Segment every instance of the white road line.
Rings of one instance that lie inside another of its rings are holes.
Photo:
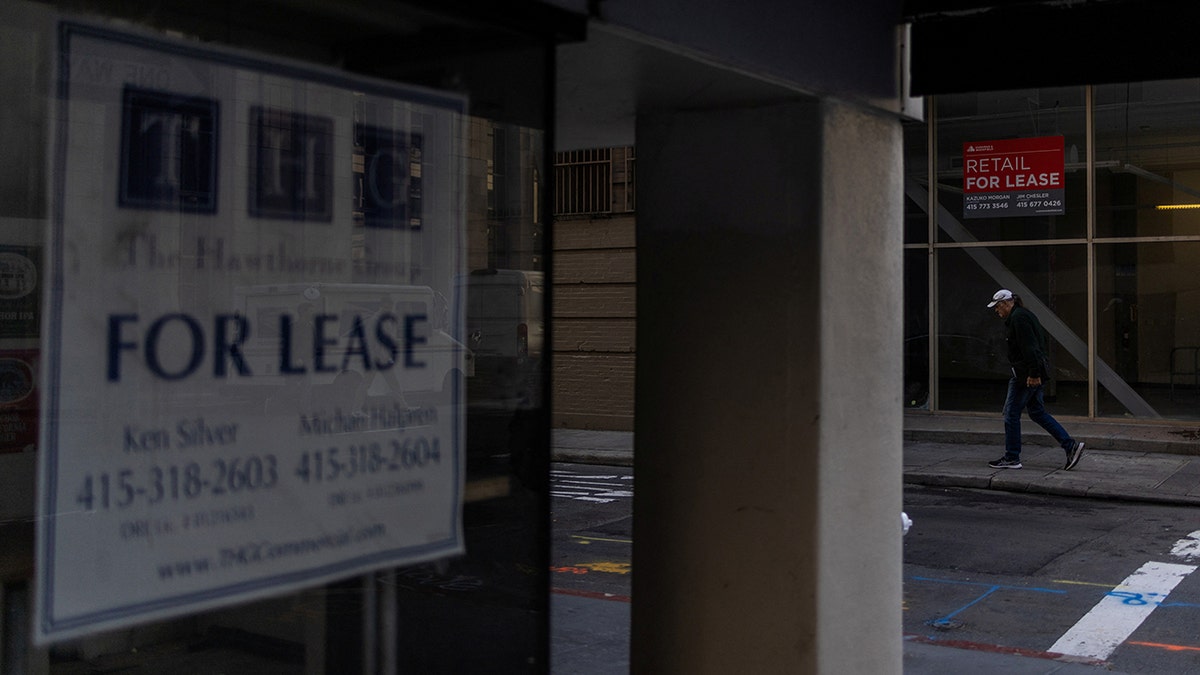
[[[1147,562],[1099,602],[1047,651],[1056,653],[1104,660],[1133,633],[1184,577],[1196,570],[1196,566],[1154,562]]]
[[[568,485],[605,487],[622,488],[627,487],[619,483],[587,481],[584,480],[570,479],[565,480],[561,479],[556,481],[558,483]]]
[[[1200,559],[1200,531],[1190,533],[1187,538],[1179,540],[1174,546],[1171,552],[1173,556],[1190,561]]]
[[[633,497],[633,486],[629,481],[621,482],[633,476],[579,474],[571,472],[551,471],[551,493],[553,497],[608,504],[619,499],[629,499]]]

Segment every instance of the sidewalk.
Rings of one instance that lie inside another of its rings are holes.
[[[903,481],[907,484],[973,488],[1184,505],[1200,505],[1200,423],[1171,425],[1059,418],[1071,435],[1086,444],[1082,460],[1071,472],[1063,471],[1064,453],[1043,430],[1024,418],[1022,470],[992,469],[986,463],[1003,454],[1003,423],[999,415],[953,415],[912,412],[905,414],[903,442]],[[1092,674],[1104,668],[1034,656],[976,651],[909,639],[904,641],[904,671],[909,674],[971,672],[975,675]],[[631,466],[633,462],[633,432],[620,432],[556,429],[552,430],[552,461]],[[610,640],[601,649],[609,658],[593,653],[596,670],[578,675],[599,675],[620,671],[628,661],[627,634],[624,642]],[[554,611],[552,621],[554,635],[588,635],[587,612]],[[556,599],[553,606],[562,611],[564,600]]]
[[[1200,505],[1200,426],[1128,423],[1062,418],[1062,425],[1076,438],[1086,443],[1083,459],[1072,472],[1061,471],[1065,455],[1049,435],[1027,419],[1023,420],[1024,444],[1022,456],[1023,470],[990,469],[987,462],[1003,454],[1003,423],[999,416],[905,414],[903,476],[904,483],[949,487],[963,487],[1107,499],[1119,499],[1185,505]],[[633,459],[633,432],[554,429],[552,433],[552,461],[631,466]]]
[[[1200,425],[1193,426],[1112,422],[1065,418],[1059,419],[1071,435],[1086,444],[1082,460],[1071,472],[1063,471],[1064,454],[1049,435],[1027,419],[1023,420],[1022,470],[992,469],[986,463],[1003,454],[1003,423],[999,416],[907,414],[905,418],[903,470],[905,484],[976,488],[1070,496],[1200,506]]]

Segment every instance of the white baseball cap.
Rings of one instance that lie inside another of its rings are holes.
[[[988,308],[992,308],[1001,302],[1012,300],[1013,296],[1012,292],[1006,289],[1002,289],[993,294],[992,302],[987,305]]]

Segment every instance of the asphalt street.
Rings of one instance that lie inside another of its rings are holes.
[[[954,487],[1147,503],[1194,506],[1200,504],[1200,429],[1184,425],[1144,424],[1063,418],[1059,419],[1074,437],[1087,443],[1084,457],[1073,471],[1062,471],[1063,453],[1039,428],[1026,429],[1022,470],[990,469],[986,462],[1003,453],[1003,428],[999,416],[933,415],[917,411],[906,414],[902,446],[905,484]],[[555,673],[586,675],[590,673],[628,672],[628,628],[614,629],[612,621],[628,614],[627,602],[615,607],[611,600],[556,594],[552,599],[552,649]],[[948,640],[939,643],[907,634],[904,645],[904,673],[1041,674],[1076,675],[1101,671],[1095,661],[1053,653],[1004,653],[984,651]],[[558,429],[552,433],[553,461],[632,467],[634,440],[633,433]],[[587,651],[586,670],[577,670],[581,661],[564,670],[563,655]],[[597,638],[591,646],[579,641],[593,635]]]

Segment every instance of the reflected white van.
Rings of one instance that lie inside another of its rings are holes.
[[[468,277],[467,310],[467,333],[470,347],[475,354],[484,357],[497,357],[522,361],[541,359],[544,340],[543,306],[544,302],[544,272],[506,269],[485,269],[473,271]]]
[[[507,269],[480,269],[459,280],[466,283],[466,344],[475,358],[475,376],[470,384],[472,390],[471,401],[478,407],[492,407],[509,410],[540,405],[540,379],[544,340],[544,272]]]

